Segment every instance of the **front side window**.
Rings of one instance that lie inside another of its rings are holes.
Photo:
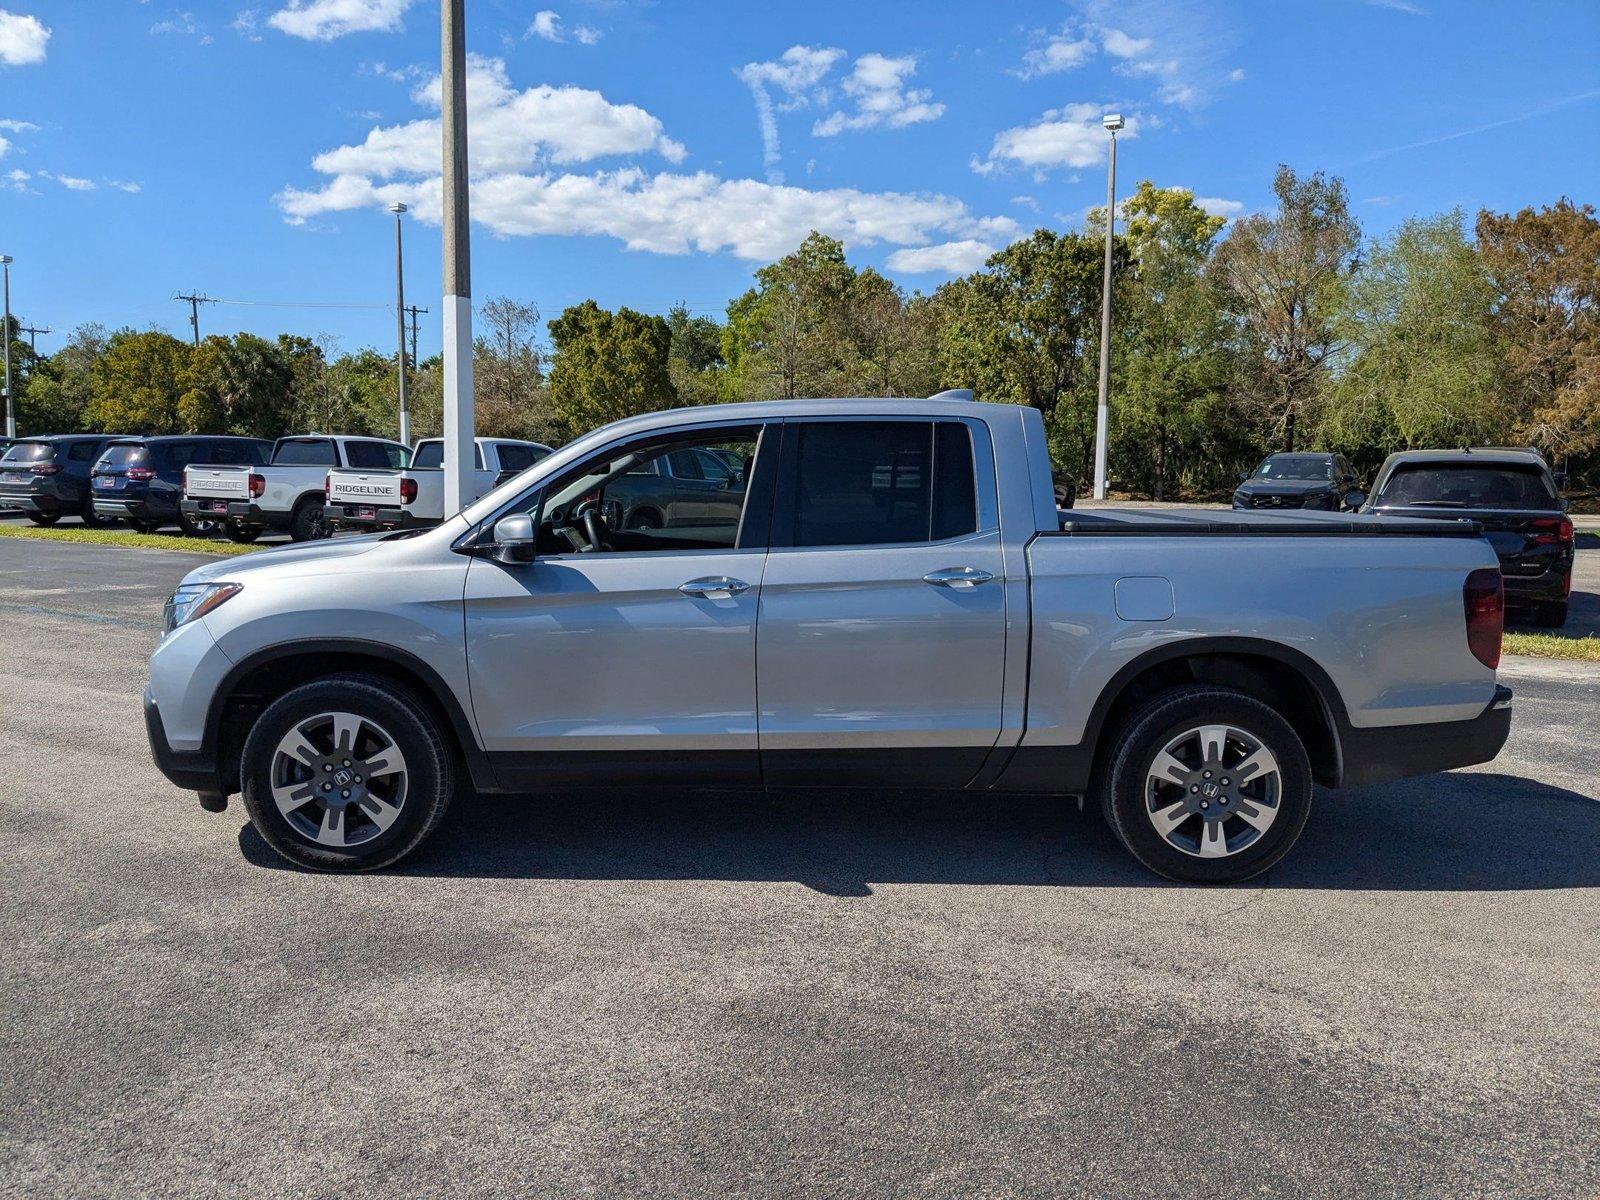
[[[514,444],[501,444],[498,449],[500,468],[504,471],[520,473],[533,465],[550,452],[538,450],[534,447]]]
[[[860,421],[796,423],[790,430],[791,464],[785,471],[776,510],[783,532],[775,535],[775,543],[800,547],[883,545],[932,542],[973,532],[977,529],[976,495],[970,430],[959,422]]]

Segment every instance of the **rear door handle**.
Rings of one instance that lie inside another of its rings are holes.
[[[726,576],[698,578],[681,584],[678,590],[687,596],[703,598],[729,598],[748,590],[750,586],[747,582]]]
[[[966,566],[936,570],[923,575],[924,582],[937,586],[956,588],[971,588],[996,578],[992,573],[974,567]]]

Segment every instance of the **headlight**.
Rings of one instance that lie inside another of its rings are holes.
[[[163,621],[164,633],[169,633],[215,609],[241,590],[243,585],[231,582],[182,584],[165,603],[163,611]]]

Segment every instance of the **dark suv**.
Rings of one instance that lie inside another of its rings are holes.
[[[1232,498],[1233,509],[1316,509],[1332,511],[1358,508],[1367,497],[1357,489],[1357,476],[1341,454],[1284,452],[1269,455],[1253,471],[1245,473]]]
[[[20,439],[11,445],[0,460],[0,509],[21,510],[37,525],[53,525],[64,515],[80,515],[87,526],[98,527],[109,523],[95,512],[90,492],[90,471],[108,444],[121,435],[87,434],[83,435],[60,435]]]
[[[1566,502],[1558,496],[1559,479],[1534,449],[1481,449],[1408,451],[1391,455],[1381,467],[1366,511],[1387,516],[1438,518],[1452,513],[1480,522],[1499,559],[1507,607],[1530,609],[1537,624],[1558,628],[1566,622],[1575,548],[1573,523],[1565,514]]]
[[[267,463],[274,443],[262,439],[209,435],[174,435],[118,439],[108,446],[92,470],[92,499],[95,512],[103,518],[125,519],[136,529],[147,534],[173,522],[191,535],[211,532],[212,523],[180,512],[184,468],[191,463],[257,465]]]

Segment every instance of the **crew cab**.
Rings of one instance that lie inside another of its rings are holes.
[[[1233,509],[1312,509],[1333,511],[1358,509],[1366,500],[1365,494],[1359,490],[1355,473],[1344,456],[1330,453],[1306,452],[1281,452],[1267,456],[1251,471],[1244,473],[1231,499]]]
[[[1566,623],[1575,557],[1575,530],[1559,492],[1560,480],[1536,450],[1513,448],[1403,451],[1389,456],[1380,469],[1367,510],[1383,516],[1432,519],[1445,515],[1467,516],[1481,526],[1495,551],[1504,582],[1507,605],[1531,614],[1536,624],[1556,629]]]
[[[33,437],[15,440],[0,457],[0,511],[22,511],[36,525],[49,526],[70,515],[77,515],[87,527],[103,527],[115,520],[96,513],[90,487],[91,469],[115,435],[82,434]]]
[[[192,462],[257,466],[267,463],[273,444],[265,439],[211,435],[174,435],[119,439],[110,443],[95,463],[90,478],[94,510],[101,518],[125,520],[141,533],[152,533],[167,524],[177,522],[185,533],[192,535],[211,533],[214,520],[188,517],[180,509],[184,469]]]
[[[248,544],[270,529],[286,530],[296,543],[326,536],[324,517],[326,475],[332,467],[399,468],[408,465],[411,451],[402,443],[371,437],[315,434],[278,438],[267,466],[193,464],[184,470],[181,512],[189,520],[222,520],[229,539]]]
[[[444,518],[443,439],[423,439],[416,444],[409,466],[402,470],[339,468],[327,472],[325,519],[330,529],[399,529],[432,526]],[[474,469],[467,491],[470,502],[553,452],[549,446],[525,440],[487,437],[474,439]]]
[[[257,830],[283,857],[316,870],[364,870],[395,862],[422,843],[441,820],[462,771],[478,791],[540,792],[586,786],[914,787],[1095,797],[1121,842],[1146,866],[1170,878],[1221,883],[1265,871],[1291,848],[1308,816],[1314,782],[1344,788],[1492,760],[1508,736],[1512,693],[1497,683],[1503,596],[1494,552],[1470,521],[1398,521],[1362,515],[1057,509],[1043,419],[1031,408],[956,400],[852,399],[709,406],[626,419],[577,439],[434,528],[342,539],[207,565],[189,574],[169,601],[144,703],[149,739],[162,772],[217,811],[238,791]],[[682,526],[613,528],[614,490],[643,467],[689,449],[741,464],[742,505]]]

